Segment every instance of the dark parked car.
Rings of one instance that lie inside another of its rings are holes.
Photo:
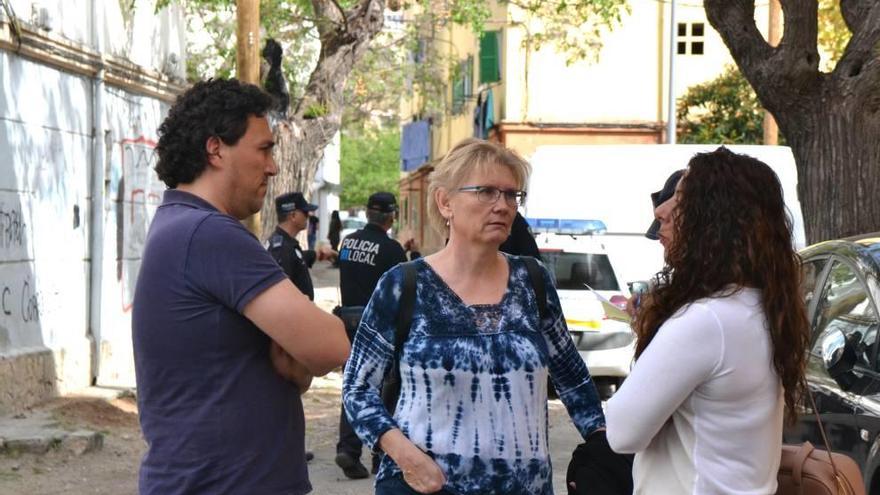
[[[841,240],[829,241],[811,246],[802,251],[804,278],[803,292],[812,328],[812,336],[807,367],[808,383],[833,450],[851,456],[861,467],[869,495],[880,495],[880,361],[878,357],[877,335],[880,324],[877,305],[880,300],[880,232]],[[812,408],[808,400],[796,426],[786,430],[785,442],[798,443],[808,440],[818,447],[823,444]]]

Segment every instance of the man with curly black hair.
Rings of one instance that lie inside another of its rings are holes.
[[[261,210],[269,178],[278,172],[272,153],[274,140],[265,115],[273,100],[257,87],[234,80],[200,81],[178,98],[159,130],[157,174],[169,186],[150,226],[135,293],[132,324],[140,422],[148,447],[140,468],[139,487],[141,494],[227,493],[304,494],[311,490],[304,457],[304,417],[299,393],[309,386],[312,375],[322,375],[346,361],[350,346],[339,319],[319,309],[295,287],[257,239],[239,221]]]

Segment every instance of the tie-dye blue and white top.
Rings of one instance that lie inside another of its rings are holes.
[[[397,428],[438,463],[448,479],[444,490],[461,495],[483,494],[528,495],[553,494],[547,418],[547,372],[583,438],[606,424],[597,393],[586,366],[570,338],[557,295],[547,271],[542,268],[547,297],[546,316],[540,321],[538,305],[525,263],[520,257],[507,256],[510,272],[507,290],[499,304],[467,306],[423,260],[416,260],[417,285],[411,332],[403,348],[400,364],[402,384],[398,405],[393,417],[381,403],[380,385],[393,361],[393,344],[402,283],[402,269],[398,266],[388,271],[380,280],[363,315],[345,371],[342,396],[352,428],[369,447],[376,448],[378,440],[388,429]],[[388,456],[384,456],[376,481],[401,474],[400,470]]]

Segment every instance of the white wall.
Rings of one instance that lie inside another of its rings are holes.
[[[155,0],[137,0],[124,2],[133,5],[131,12],[123,13],[119,0],[9,0],[18,19],[53,35],[95,49],[99,48],[98,39],[105,53],[119,57],[141,67],[175,76],[181,79],[185,78],[185,20],[182,8],[177,1],[155,14]],[[0,9],[0,18],[5,13]]]
[[[26,377],[38,380],[57,379],[55,389],[62,392],[88,385],[96,372],[100,384],[134,386],[130,328],[131,299],[147,228],[164,189],[152,169],[157,128],[169,107],[165,102],[106,85],[91,78],[58,70],[44,63],[0,49],[0,364],[11,363],[16,377],[14,357],[47,352],[54,363],[55,377]],[[151,0],[137,0],[131,23],[124,24],[117,0],[63,0],[47,1],[11,0],[18,17],[32,27],[34,4],[46,9],[53,38],[75,43],[90,51],[103,45],[107,55],[123,57],[149,71],[169,71],[178,77],[184,76],[185,62],[180,56],[176,67],[167,66],[170,54],[183,54],[184,23],[178,6],[154,16]],[[90,323],[92,256],[100,256],[100,299]],[[93,194],[101,208],[101,224],[91,230]],[[10,396],[8,387],[21,386],[0,376],[0,392]],[[90,252],[92,233],[101,241],[95,253]],[[97,169],[104,183],[92,185],[92,176]],[[95,108],[100,102],[101,122],[95,122]],[[93,130],[102,128],[107,132],[93,137]],[[0,375],[9,368],[0,366]]]
[[[312,203],[317,204],[319,208],[316,213],[319,219],[319,229],[316,239],[317,243],[326,242],[329,229],[331,211],[339,210],[340,203],[339,198],[340,176],[340,156],[341,150],[340,135],[338,131],[325,149],[323,157],[318,167],[312,189]]]
[[[0,281],[2,296],[0,318],[0,352],[46,347],[56,351],[56,361],[71,358],[88,370],[86,324],[88,302],[87,273],[88,172],[90,147],[90,86],[87,80],[60,72],[0,51],[0,201]],[[59,370],[59,379],[71,379],[69,370]]]
[[[632,13],[623,15],[621,24],[601,36],[602,47],[595,62],[584,60],[566,66],[566,55],[558,52],[552,42],[538,51],[527,53],[523,45],[525,30],[520,27],[509,27],[504,30],[503,47],[505,64],[503,77],[505,82],[506,104],[505,120],[512,122],[645,123],[665,120],[668,85],[669,2],[650,0],[634,0],[629,2]],[[675,78],[675,95],[680,98],[691,86],[716,78],[726,66],[735,64],[720,36],[708,22],[701,2],[677,2],[676,23],[702,23],[704,28],[704,53],[700,55],[676,55]],[[757,25],[763,33],[767,26],[767,7],[765,3],[756,8]],[[513,20],[526,20],[531,18],[515,7],[510,7]],[[540,28],[540,20],[530,19],[532,28]]]
[[[168,105],[154,99],[130,94],[110,87],[106,92],[104,116],[108,132],[107,170],[104,206],[103,245],[100,333],[95,336],[98,343],[98,383],[107,385],[130,386],[134,384],[130,327],[132,298],[140,265],[142,250],[149,224],[161,199],[165,187],[154,171],[156,157],[153,151],[158,138],[156,131],[168,109]]]

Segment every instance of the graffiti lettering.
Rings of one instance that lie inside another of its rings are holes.
[[[7,297],[11,292],[11,291],[8,287],[4,287],[2,293],[2,308],[4,315],[11,315],[11,311],[12,310],[8,309],[7,302]]]
[[[3,316],[20,318],[24,323],[34,323],[40,321],[41,313],[41,299],[40,295],[31,284],[30,278],[26,278],[21,284],[20,296],[17,296],[13,288],[9,285],[4,285],[0,293],[0,308]],[[20,315],[14,315],[14,310],[20,310]],[[15,307],[16,298],[20,304],[18,308]]]
[[[0,204],[0,248],[18,247],[24,244],[26,237],[26,231],[27,227],[20,209],[10,208]]]
[[[143,137],[123,140],[121,149],[122,179],[119,184],[117,199],[117,275],[122,293],[122,310],[126,312],[130,311],[141,257],[149,225],[157,207],[161,200],[161,192],[164,188],[154,170],[157,157],[154,151],[156,143]]]
[[[30,284],[28,280],[25,280],[22,288],[21,307],[22,320],[25,322],[39,321],[40,313],[38,294],[31,290]]]

